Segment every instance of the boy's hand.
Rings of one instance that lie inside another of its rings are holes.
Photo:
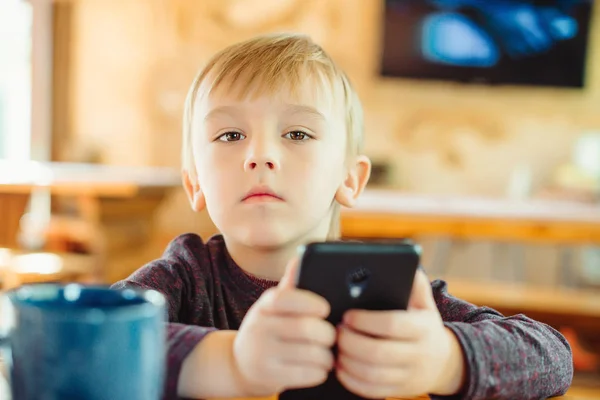
[[[243,385],[251,396],[266,396],[275,394],[287,389],[315,386],[325,381],[334,362],[331,350],[336,338],[336,330],[331,324],[324,320],[330,312],[329,304],[325,299],[313,293],[295,288],[294,279],[298,261],[292,261],[279,285],[266,291],[249,310],[241,325],[234,342],[234,358]]]
[[[445,328],[434,301],[429,280],[422,271],[418,271],[414,283],[408,311],[375,311],[353,310],[345,314],[344,325],[340,327],[338,340],[339,356],[336,368],[338,379],[349,390],[366,398],[407,397],[428,394],[450,395],[458,392],[461,388],[464,372],[464,362],[461,348],[453,333]]]

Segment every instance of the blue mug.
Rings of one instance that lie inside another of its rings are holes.
[[[156,291],[127,289],[116,290],[105,287],[84,286],[77,284],[60,285],[56,284],[37,284],[20,287],[7,293],[0,311],[0,341],[4,354],[4,362],[8,367],[11,391],[13,400],[59,400],[70,399],[103,400],[159,400],[162,394],[165,368],[166,305],[164,297]]]

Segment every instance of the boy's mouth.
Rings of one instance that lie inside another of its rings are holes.
[[[242,198],[242,202],[246,203],[255,202],[270,202],[285,201],[282,197],[277,194],[267,186],[257,186],[253,188]]]

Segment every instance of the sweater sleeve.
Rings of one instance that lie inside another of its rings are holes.
[[[462,348],[466,364],[466,381],[462,393],[450,398],[463,399],[543,399],[564,394],[571,385],[573,374],[573,368],[571,348],[566,340],[559,332],[547,325],[533,320],[521,314],[510,317],[506,317],[494,310],[486,307],[478,307],[449,294],[447,283],[437,279],[432,284],[434,298],[445,324],[456,336]],[[444,398],[436,396],[432,398]]]
[[[146,265],[127,278],[114,284],[111,288],[120,289],[129,287],[155,290],[163,294],[167,302],[168,314],[166,350],[167,354],[166,374],[163,395],[163,399],[178,399],[177,389],[180,372],[183,362],[190,353],[207,334],[216,330],[212,324],[206,323],[199,327],[196,323],[210,320],[210,318],[198,318],[199,314],[209,314],[210,303],[198,304],[197,298],[209,299],[206,281],[198,278],[198,272],[205,269],[198,266],[198,258],[185,242],[185,238],[180,238],[172,242],[162,259],[156,260]],[[188,309],[190,302],[195,302],[194,313]],[[189,314],[195,314],[197,318],[191,319]],[[199,292],[206,295],[198,296]]]

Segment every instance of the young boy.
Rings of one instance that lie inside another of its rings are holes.
[[[183,183],[194,211],[206,209],[221,233],[205,242],[195,234],[181,235],[170,244],[162,259],[153,261],[113,287],[144,287],[161,291],[169,301],[168,362],[164,399],[268,396],[288,389],[314,386],[324,381],[333,367],[340,381],[351,391],[369,398],[397,397],[424,394],[470,399],[531,399],[563,394],[571,384],[572,364],[569,344],[556,330],[521,315],[508,318],[489,308],[480,308],[449,295],[445,281],[430,282],[421,271],[415,279],[409,310],[389,312],[349,311],[341,328],[325,322],[330,307],[322,297],[295,288],[293,282],[297,247],[308,242],[338,238],[339,206],[351,207],[364,189],[370,173],[370,161],[361,153],[363,130],[361,105],[346,76],[319,46],[303,35],[263,35],[232,46],[217,54],[194,80],[186,101],[183,134]],[[334,361],[329,348],[337,342],[340,357]]]

